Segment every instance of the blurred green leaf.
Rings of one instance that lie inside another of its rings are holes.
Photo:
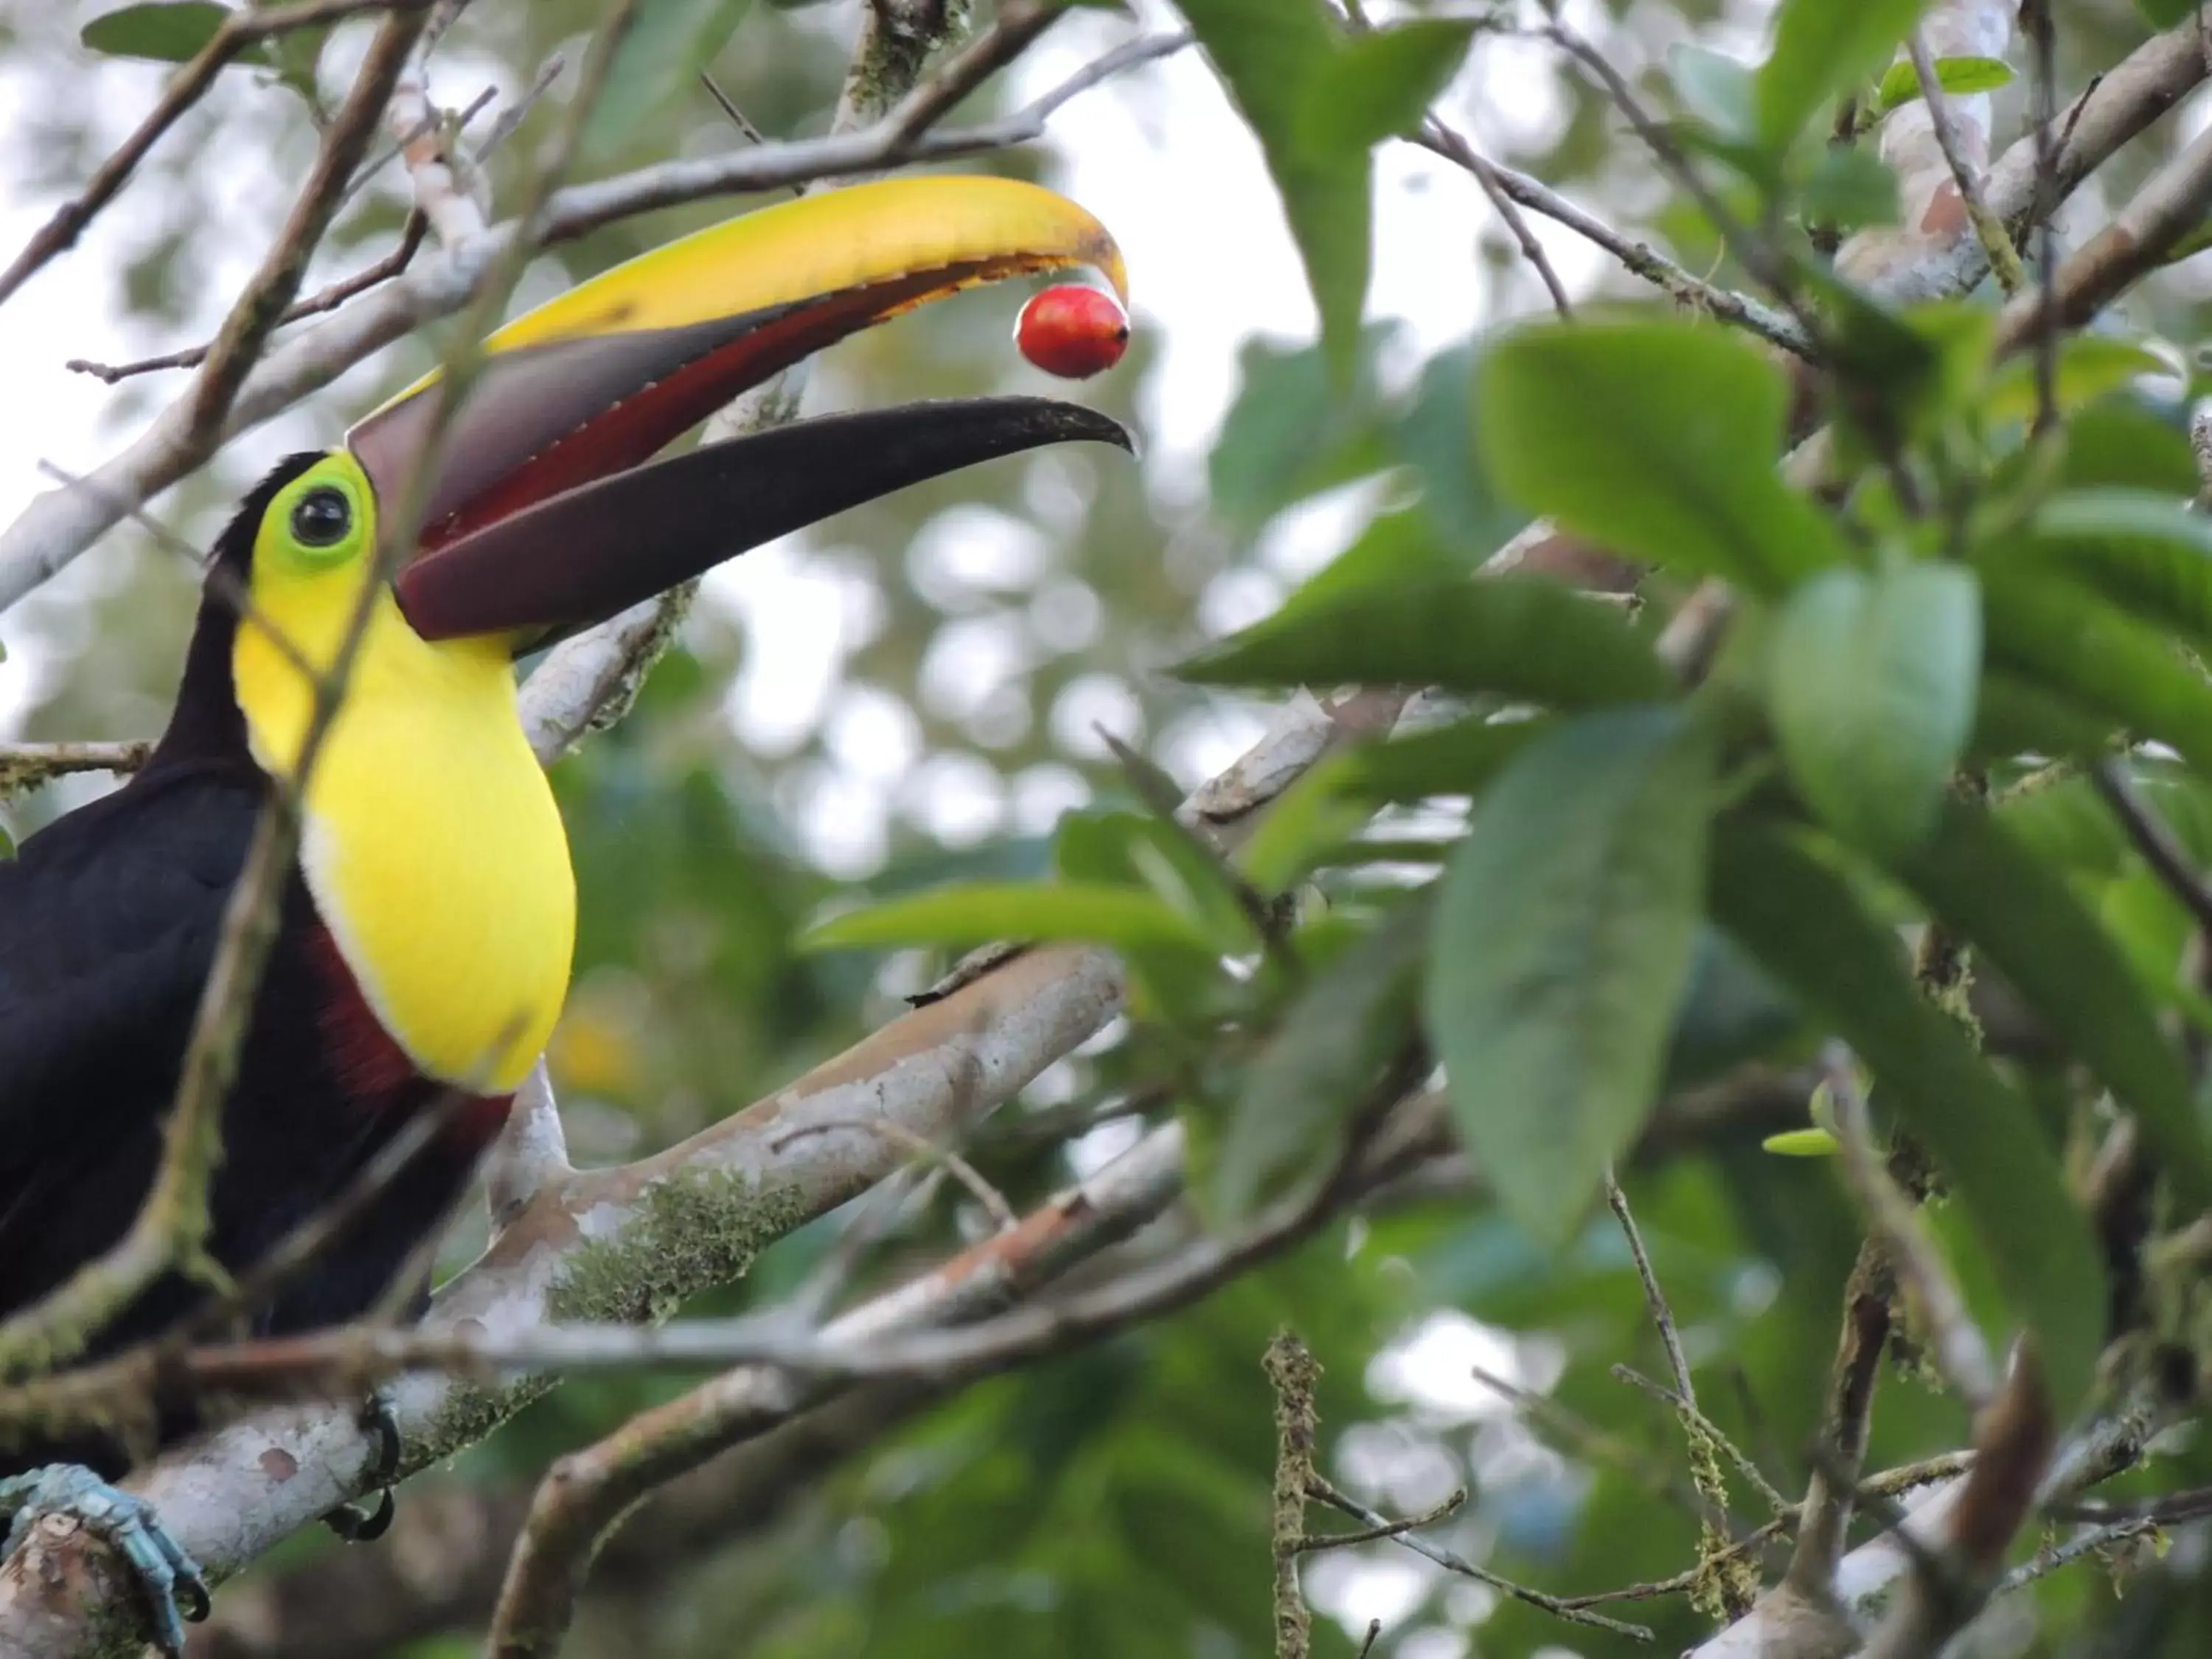
[[[167,62],[185,62],[197,56],[213,39],[230,16],[230,8],[210,0],[161,0],[158,3],[127,6],[92,19],[79,33],[82,45],[102,54]],[[255,41],[243,48],[230,61],[266,67],[271,61],[264,44]]]
[[[1351,382],[1368,282],[1371,231],[1371,145],[1412,125],[1457,69],[1471,26],[1423,21],[1348,39],[1324,0],[1181,0],[1181,8],[1261,143],[1304,263],[1321,318],[1323,353],[1335,383]]]
[[[2068,413],[2123,389],[2141,375],[2169,374],[2171,366],[2152,351],[2127,340],[2093,334],[2071,337],[2061,342],[2056,362],[2054,399],[2061,413]],[[2031,355],[2014,358],[2000,366],[1992,378],[1984,405],[1984,415],[1994,420],[2026,422],[2033,418],[2037,407],[2036,368]]]
[[[2079,707],[2104,714],[2137,736],[2166,743],[2201,766],[2212,765],[2212,689],[2168,640],[2100,598],[2086,585],[2048,572],[1986,566],[1982,573],[1986,649],[1990,662],[2015,669],[2045,692],[2058,695]]]
[[[1418,19],[1388,27],[1355,32],[1339,44],[1302,114],[1295,141],[1300,151],[1318,155],[1369,150],[1382,140],[1417,131],[1429,107],[1460,68],[1474,27],[1468,21]]]
[[[2122,392],[2094,401],[2066,422],[2061,474],[2062,483],[2073,487],[2121,486],[2136,488],[2184,497],[2193,496],[2199,486],[2194,457],[2185,433],[2175,422],[2163,418],[2140,398]]]
[[[2180,635],[2201,651],[2212,650],[2212,522],[2179,501],[2142,491],[2109,489],[2067,492],[2051,500],[2032,519],[2027,535],[2012,534],[1979,551],[1978,557],[2051,567],[2087,585],[2133,615]]]
[[[1753,71],[1740,60],[1685,40],[1669,46],[1667,60],[1668,73],[1684,109],[1727,140],[1749,142],[1754,132]]]
[[[1370,325],[1362,335],[1358,371],[1350,388],[1332,385],[1327,365],[1317,345],[1287,350],[1261,337],[1248,341],[1238,352],[1242,382],[1208,459],[1209,505],[1232,526],[1249,534],[1283,507],[1387,464],[1371,435],[1376,408],[1371,360],[1389,333],[1384,325]]]
[[[2011,67],[2000,58],[1974,56],[1942,58],[1934,61],[1939,87],[1948,94],[1972,94],[1993,91],[2009,84],[2014,77]],[[1908,59],[1896,62],[1883,74],[1870,115],[1877,117],[1921,98],[1921,88],[1916,68]]]
[[[1994,816],[2005,830],[2036,856],[2066,872],[2100,878],[2117,876],[2128,862],[2132,844],[2094,781],[2079,771],[2007,793],[1991,805]],[[2212,866],[2212,786],[2178,764],[2137,756],[2123,762],[2136,789],[2197,863]]]
[[[1662,1086],[1667,1093],[1715,1079],[1754,1059],[1771,1058],[1785,1044],[1801,1041],[1807,1030],[1803,1014],[1750,956],[1728,935],[1708,924],[1699,924],[1689,978],[1670,1036]]]
[[[1874,575],[1846,568],[1824,572],[1793,593],[1773,632],[1770,660],[1770,705],[1781,749],[1796,785],[1819,816],[1842,837],[1881,857],[1894,857],[1920,842],[1931,831],[1952,774],[1972,731],[1982,653],[1978,592],[1972,573],[1957,566],[1916,563],[1890,566]]]
[[[1346,793],[1373,803],[1405,803],[1435,796],[1479,793],[1524,746],[1557,726],[1555,719],[1541,718],[1504,721],[1475,719],[1456,721],[1357,749],[1345,757],[1342,787]]]
[[[1383,435],[1392,455],[1418,471],[1421,493],[1419,507],[1431,517],[1461,568],[1471,569],[1526,524],[1526,514],[1499,499],[1483,468],[1469,464],[1474,445],[1476,353],[1472,346],[1460,346],[1436,354],[1424,367],[1410,404]]]
[[[1553,515],[1562,526],[1626,556],[1692,572],[1717,574],[1761,592],[1780,592],[1812,571],[1844,557],[1838,534],[1826,515],[1775,476],[1789,392],[1779,372],[1741,337],[1710,325],[1669,321],[1547,324],[1518,329],[1498,342],[1486,357],[1477,390],[1480,448],[1499,485],[1525,507]]]
[[[2159,1030],[2156,1016],[2117,946],[2056,873],[1975,807],[1954,800],[1944,813],[1937,835],[1899,871],[1939,917],[1982,951],[2047,1025],[2136,1115],[2166,1177],[2191,1214],[2212,1204],[2212,1155],[2194,1114],[2188,1077],[2180,1056]]]
[[[1923,0],[1854,0],[1847,5],[1831,0],[1784,0],[1776,15],[1773,50],[1756,75],[1755,98],[1759,137],[1770,150],[1782,150],[1823,113],[1831,100],[1879,73],[1918,19]]]
[[[1983,765],[2028,753],[2054,759],[2089,760],[2107,753],[2112,732],[2110,720],[2045,688],[2033,678],[1993,665],[1986,668],[1978,693],[1975,729],[1964,758],[1968,765]]]
[[[1348,1115],[1419,1028],[1419,977],[1428,939],[1429,906],[1423,899],[1405,902],[1327,965],[1296,998],[1248,1071],[1214,1164],[1212,1224],[1234,1227],[1265,1203],[1334,1161]]]
[[[1664,696],[1671,680],[1648,647],[1613,609],[1542,579],[1506,578],[1373,591],[1362,589],[1291,617],[1264,621],[1179,666],[1179,676],[1202,684],[1405,684],[1468,691],[1492,691],[1569,708]]]
[[[2197,14],[2199,0],[2136,0],[2137,10],[2154,26],[2161,29],[2172,27]]]
[[[806,931],[798,941],[801,949],[970,945],[1000,938],[1091,941],[1118,946],[1172,945],[1212,956],[1214,950],[1203,932],[1158,896],[1134,888],[1066,882],[1055,884],[963,884],[898,899],[830,918]]]
[[[1871,152],[1854,146],[1831,145],[1820,148],[1807,169],[1798,193],[1798,210],[1806,221],[1849,229],[1897,222],[1900,213],[1896,175]]]
[[[578,138],[580,161],[586,168],[605,165],[644,122],[664,111],[670,102],[691,92],[696,75],[706,69],[729,39],[747,10],[750,0],[642,0],[610,65],[603,88]]]
[[[1466,561],[1446,546],[1431,517],[1416,508],[1378,515],[1348,548],[1287,595],[1271,619],[1277,622],[1328,606],[1341,596],[1359,589],[1374,590],[1418,584],[1433,584],[1466,574]]]
[[[1632,1140],[1655,1098],[1674,1015],[1688,976],[1700,907],[1713,758],[1709,742],[1678,710],[1648,708],[1608,711],[1566,724],[1521,752],[1490,787],[1468,837],[1449,865],[1437,902],[1425,1011],[1430,1039],[1445,1066],[1455,1123],[1509,1213],[1539,1241],[1562,1243],[1579,1224],[1607,1164]]]
[[[2100,1258],[2027,1101],[1984,1064],[1960,1028],[1923,998],[1911,978],[1897,935],[1866,914],[1847,884],[1774,826],[1725,818],[1715,829],[1711,899],[1715,917],[1843,1036],[1938,1159],[1986,1248],[2013,1308],[2036,1332],[2059,1416],[2068,1415],[2087,1391],[2102,1342],[2105,1301]]]

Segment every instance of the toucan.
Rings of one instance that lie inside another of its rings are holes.
[[[570,971],[576,903],[568,849],[552,793],[519,722],[515,660],[769,539],[891,490],[983,460],[1068,440],[1129,445],[1116,422],[1079,406],[1029,397],[944,402],[823,418],[653,459],[734,395],[841,337],[945,294],[1014,274],[1088,264],[1124,292],[1121,255],[1094,217],[1049,190],[1004,179],[893,179],[811,196],[733,218],[619,265],[500,329],[454,411],[431,374],[359,422],[337,448],[286,459],[250,494],[215,546],[173,711],[147,763],[125,786],[29,836],[0,871],[0,1320],[36,1304],[119,1239],[149,1190],[225,906],[265,802],[294,774],[317,695],[368,585],[368,618],[335,716],[298,796],[302,834],[222,1121],[222,1156],[211,1188],[211,1255],[234,1279],[337,1200],[406,1126],[436,1110],[437,1132],[350,1226],[250,1314],[259,1334],[324,1328],[382,1305],[463,1192],[559,1016]],[[111,1486],[145,1444],[82,1435],[0,1447],[0,1517],[14,1516],[4,1558],[37,1514],[68,1509],[114,1543],[148,1588],[155,1638],[173,1652],[207,1600],[200,1572],[141,1500]],[[174,1327],[208,1292],[176,1273],[156,1282],[84,1348],[93,1358]],[[420,501],[422,532],[398,562],[376,559],[381,523]],[[190,1433],[198,1413],[189,1401],[162,1403],[155,1444]]]

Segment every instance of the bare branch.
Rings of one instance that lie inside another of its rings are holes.
[[[400,241],[389,254],[359,272],[289,305],[277,320],[280,325],[334,310],[348,301],[404,272],[425,241],[429,222],[418,211],[411,211],[403,225]],[[206,359],[210,346],[204,344],[156,356],[112,366],[83,359],[69,359],[64,367],[71,372],[88,374],[110,385],[142,374],[198,366]]]
[[[136,167],[167,130],[206,94],[218,72],[250,46],[280,34],[368,11],[419,11],[431,0],[296,0],[295,3],[232,11],[203,49],[177,73],[152,112],[97,171],[79,196],[64,204],[33,237],[0,277],[0,302],[3,302],[45,264],[72,246],[85,228],[126,183]]]
[[[755,1437],[836,1392],[822,1382],[763,1364],[727,1374],[632,1420],[606,1439],[557,1462],[540,1486],[516,1546],[487,1644],[494,1654],[536,1654],[556,1644],[568,1622],[599,1540],[616,1519],[647,1492],[741,1440]],[[823,1328],[821,1340],[849,1344],[878,1340],[890,1333],[964,1320],[1005,1304],[1157,1216],[1181,1189],[1181,1131],[1171,1124],[1153,1133],[1090,1181],[1054,1200],[1011,1230],[972,1249],[916,1281],[853,1310]]]
[[[57,777],[89,772],[132,773],[143,764],[153,746],[149,740],[114,742],[22,743],[0,745],[0,803],[40,787]]]
[[[2022,262],[2002,221],[1990,210],[1982,189],[1981,173],[1988,152],[1986,120],[1971,131],[1963,128],[1946,92],[1927,42],[1927,31],[1917,29],[1908,42],[1908,52],[1919,82],[1932,134],[1951,173],[1958,194],[2002,292],[2008,297],[2019,293],[2027,283]]]

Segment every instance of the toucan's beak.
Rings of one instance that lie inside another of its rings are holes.
[[[986,459],[1070,439],[1129,444],[1117,423],[1086,410],[1037,398],[1003,398],[921,405],[802,422],[645,466],[655,453],[743,391],[838,339],[938,296],[1011,275],[1089,264],[1125,294],[1121,257],[1102,224],[1054,192],[1012,180],[963,177],[896,179],[854,186],[765,209],[696,234],[605,273],[510,324],[487,341],[488,362],[441,436],[418,547],[393,581],[400,609],[425,639],[508,633],[521,649],[589,624],[761,543],[894,489]],[[434,374],[366,417],[346,437],[382,503],[398,501],[434,421]]]

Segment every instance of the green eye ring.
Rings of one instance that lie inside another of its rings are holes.
[[[374,535],[369,499],[350,458],[334,454],[301,475],[276,501],[263,525],[261,550],[301,569],[330,569],[359,557]]]
[[[349,538],[353,526],[353,505],[347,494],[332,484],[324,483],[307,490],[293,505],[288,523],[293,539],[304,548],[322,551],[339,545]]]

